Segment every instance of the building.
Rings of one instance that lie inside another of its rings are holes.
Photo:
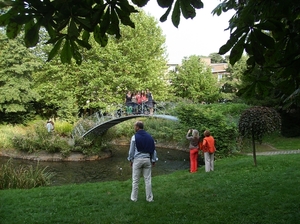
[[[228,64],[226,63],[211,63],[211,58],[207,57],[201,57],[200,60],[206,65],[211,68],[211,70],[212,74],[216,76],[219,82],[224,76],[225,76],[229,74],[229,72],[227,72]],[[175,71],[176,67],[181,65],[179,64],[175,64],[173,63],[171,64],[172,63],[168,64],[168,71]]]

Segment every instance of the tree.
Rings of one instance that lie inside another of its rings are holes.
[[[110,35],[120,38],[121,36],[120,24],[135,28],[135,24],[130,17],[133,13],[137,13],[138,10],[126,0],[99,1],[97,0],[69,0],[65,1],[57,0],[29,0],[25,1],[8,1],[0,2],[0,26],[5,26],[7,31],[8,38],[15,38],[19,33],[23,25],[25,29],[24,41],[27,47],[34,47],[39,41],[39,31],[41,27],[45,27],[50,37],[48,43],[53,44],[53,48],[49,55],[48,60],[51,60],[56,54],[60,53],[61,61],[65,63],[71,63],[71,59],[74,58],[77,64],[81,64],[83,59],[78,47],[89,49],[92,47],[90,43],[90,34],[92,33],[96,42],[102,46],[106,46]],[[167,8],[166,13],[161,17],[160,21],[165,21],[173,8],[172,17],[173,24],[178,28],[181,13],[186,19],[195,17],[196,13],[196,9],[199,9],[203,7],[201,0],[177,0],[173,6],[174,0],[158,0],[159,7]],[[149,0],[135,0],[131,2],[138,7],[145,6]],[[8,9],[5,13],[2,9]]]
[[[282,86],[276,96],[281,99],[282,108],[287,109],[300,108],[300,78],[299,74],[300,68],[300,48],[299,41],[300,25],[299,27],[300,2],[292,0],[265,1],[257,0],[225,0],[214,9],[213,14],[219,15],[230,10],[235,10],[236,12],[229,22],[229,28],[231,33],[229,41],[221,47],[218,53],[222,55],[230,51],[229,61],[233,66],[241,57],[244,51],[250,56],[247,62],[249,70],[259,67],[270,70],[269,75],[278,80],[278,86]],[[39,41],[39,31],[41,27],[45,27],[50,37],[48,43],[53,44],[53,48],[48,57],[50,61],[55,55],[60,54],[62,62],[70,63],[73,57],[79,65],[82,61],[82,56],[79,49],[82,47],[88,49],[92,47],[90,43],[92,33],[97,43],[105,47],[111,34],[117,38],[121,38],[120,23],[133,28],[136,26],[129,16],[139,11],[133,6],[144,7],[149,0],[134,0],[131,5],[128,0],[99,1],[95,0],[68,0],[64,1],[58,0],[33,0],[21,1],[12,0],[0,2],[0,26],[6,27],[8,38],[15,38],[24,25],[25,31],[24,39],[27,47],[35,46]],[[203,2],[199,0],[158,0],[158,5],[166,10],[165,14],[160,18],[161,22],[165,22],[170,14],[174,26],[178,27],[181,15],[187,19],[196,17],[196,9],[203,9]]]
[[[160,28],[157,25],[157,21],[152,17],[148,16],[144,13],[140,13],[131,16],[136,25],[135,30],[125,26],[120,27],[123,34],[121,38],[117,39],[112,36],[108,37],[109,44],[104,48],[97,48],[97,42],[91,38],[91,43],[92,49],[82,51],[83,60],[80,66],[73,63],[69,65],[64,65],[60,63],[58,57],[53,58],[50,62],[45,63],[42,69],[34,75],[35,88],[43,97],[40,101],[40,108],[44,110],[44,113],[51,114],[51,108],[58,112],[56,115],[69,120],[81,110],[81,114],[92,113],[96,110],[102,110],[110,108],[115,111],[119,105],[124,103],[124,98],[127,90],[135,91],[149,88],[152,92],[156,100],[164,100],[170,96],[168,83],[165,79],[166,63],[165,54],[166,50],[164,45],[165,39]],[[43,55],[39,49],[37,55]]]
[[[210,53],[209,56],[211,59],[211,63],[226,63],[226,61],[220,54],[216,53]]]
[[[227,72],[230,73],[220,80],[221,86],[221,94],[223,99],[233,101],[237,100],[238,96],[237,95],[238,91],[241,87],[242,84],[243,86],[242,79],[243,75],[247,69],[247,66],[246,61],[248,57],[244,56],[233,66],[230,64],[228,65]]]
[[[217,86],[217,80],[213,76],[210,68],[206,67],[204,63],[201,60],[200,56],[192,55],[192,56],[184,58],[181,66],[178,66],[176,71],[170,73],[171,81],[171,85],[174,91],[174,95],[178,97],[187,99],[199,103],[204,102],[208,103],[217,101],[219,94],[219,90]]]
[[[249,85],[248,93],[257,94],[255,90],[257,86],[261,86],[267,96],[269,92],[274,91],[273,81],[276,80],[277,98],[281,100],[281,107],[284,109],[300,108],[300,49],[299,40],[300,28],[299,24],[300,6],[300,2],[291,0],[266,1],[248,0],[242,1],[226,0],[215,8],[213,12],[218,15],[231,9],[235,10],[236,13],[229,22],[229,28],[231,33],[230,38],[225,45],[220,48],[219,53],[222,55],[230,51],[229,61],[233,66],[241,57],[244,51],[250,56],[247,61],[248,69],[247,75],[251,75],[252,71],[264,71],[261,73],[256,73],[256,80],[253,84],[254,86]]]
[[[242,114],[239,120],[239,132],[242,138],[251,138],[253,151],[254,165],[257,166],[256,156],[255,141],[259,141],[261,143],[264,135],[271,133],[277,130],[280,130],[281,126],[281,120],[280,116],[275,109],[270,108],[266,107],[260,107],[256,106],[245,110]]]
[[[6,37],[0,29],[0,44],[1,48],[0,57],[0,112],[1,122],[8,122],[15,123],[23,121],[30,112],[34,112],[33,103],[39,96],[36,92],[32,90],[33,83],[32,80],[32,73],[41,65],[36,60],[35,56],[33,55],[21,44],[19,39],[11,40]]]

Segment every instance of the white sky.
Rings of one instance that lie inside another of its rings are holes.
[[[230,35],[229,31],[224,31],[229,26],[228,22],[234,13],[233,11],[223,13],[219,16],[211,14],[212,10],[220,3],[220,0],[202,0],[204,4],[204,8],[196,10],[196,16],[193,20],[189,19],[187,21],[182,15],[181,17],[179,27],[177,28],[172,24],[171,17],[171,13],[170,13],[167,21],[163,23],[159,22],[160,27],[161,27],[166,38],[166,43],[169,63],[181,63],[182,59],[187,56],[196,55],[207,56],[211,53],[217,53],[222,45],[226,43]],[[155,0],[150,0],[146,6],[142,8],[145,12],[150,14],[158,20],[165,13],[166,9],[160,8]]]

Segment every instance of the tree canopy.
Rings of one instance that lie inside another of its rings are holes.
[[[213,76],[210,67],[206,66],[201,60],[200,56],[193,55],[189,57],[185,57],[182,61],[182,65],[177,67],[177,71],[171,71],[170,73],[171,83],[175,96],[180,98],[184,98],[192,101],[196,103],[203,103],[201,102],[209,103],[216,102],[219,98],[219,89],[217,85],[217,78]]]
[[[282,88],[275,89],[276,97],[281,100],[281,108],[286,109],[300,107],[300,29],[300,2],[292,0],[279,0],[275,1],[265,0],[223,0],[213,11],[213,15],[219,15],[230,10],[236,10],[229,22],[230,38],[220,49],[218,53],[222,55],[230,51],[229,61],[233,65],[240,59],[245,51],[249,56],[247,61],[249,74],[257,68],[262,71],[263,78],[257,77],[255,86],[264,86],[264,95],[274,91],[273,80]],[[15,38],[23,26],[25,30],[24,40],[27,47],[34,47],[39,41],[39,30],[44,26],[50,37],[47,43],[54,45],[48,56],[48,60],[53,59],[58,53],[62,62],[70,64],[73,57],[78,65],[82,63],[82,48],[91,49],[91,35],[100,46],[106,46],[110,35],[120,39],[122,33],[120,29],[120,24],[135,28],[135,23],[131,20],[131,15],[138,12],[138,8],[146,5],[149,0],[80,0],[8,0],[0,2],[0,26],[6,27],[6,33],[9,38]],[[187,19],[193,19],[196,15],[196,10],[203,8],[203,0],[157,0],[158,6],[167,9],[159,21],[164,22],[170,16],[174,26],[179,27],[181,16]],[[257,94],[256,89],[249,87],[250,93]]]
[[[37,99],[38,97],[37,93],[32,89],[32,74],[40,64],[35,61],[35,57],[21,44],[19,39],[11,40],[6,37],[0,29],[0,42],[1,46],[0,59],[0,110],[1,120],[5,121],[9,120],[14,123],[18,122],[23,120],[28,112],[33,109],[32,106],[33,101]]]

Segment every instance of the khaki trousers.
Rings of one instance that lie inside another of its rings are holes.
[[[152,165],[150,159],[151,158],[135,158],[133,162],[132,169],[132,185],[131,200],[133,201],[137,201],[138,197],[139,179],[140,181],[141,174],[143,174],[144,179],[145,183],[146,199],[148,201],[152,201],[153,199],[152,189],[151,178],[151,173]]]

